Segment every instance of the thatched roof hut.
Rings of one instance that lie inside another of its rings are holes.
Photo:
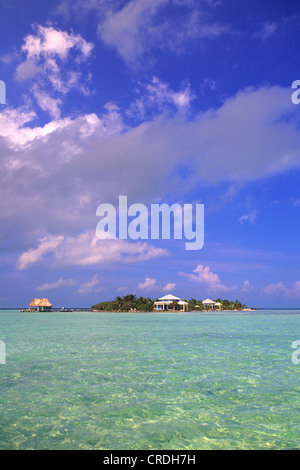
[[[41,307],[52,307],[52,305],[48,299],[47,298],[43,298],[39,301],[38,306]]]
[[[29,305],[30,308],[35,308],[39,310],[40,311],[51,311],[52,307],[52,305],[48,299],[46,298],[38,299],[34,298]]]
[[[40,312],[51,311],[52,307],[52,305],[48,299],[46,298],[41,298],[38,304],[38,308]]]
[[[30,302],[29,307],[29,309],[23,311],[30,311],[30,309],[39,310],[37,311],[43,312],[52,311],[52,305],[48,299],[46,298],[39,299],[35,298]]]

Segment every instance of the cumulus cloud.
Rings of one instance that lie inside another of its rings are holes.
[[[136,91],[139,97],[132,104],[127,114],[131,117],[142,117],[144,119],[159,113],[177,110],[181,112],[185,112],[190,108],[191,102],[195,99],[195,95],[192,93],[190,85],[188,82],[183,83],[179,91],[174,91],[170,88],[169,84],[161,81],[158,77],[154,76],[151,81],[143,84],[140,84]]]
[[[104,21],[99,24],[99,33],[104,42],[116,48],[123,59],[129,62],[134,62],[139,56],[143,54],[145,45],[144,44],[143,32],[149,28],[149,23],[160,7],[166,4],[167,0],[132,0],[121,9],[116,11],[110,9],[107,13]]]
[[[89,94],[87,85],[92,76],[89,74],[83,75],[80,69],[80,64],[88,59],[91,55],[94,45],[86,41],[82,36],[55,29],[54,27],[37,25],[33,27],[34,30],[33,34],[28,34],[24,39],[22,50],[24,60],[18,64],[15,75],[17,80],[21,82],[30,80],[33,84],[31,93],[35,96],[37,103],[43,110],[48,112],[52,118],[58,118],[60,114],[60,107],[62,104],[62,100],[56,96],[50,96],[54,93],[63,96],[67,94],[70,90],[75,89],[84,94]]]
[[[192,39],[206,40],[218,37],[229,30],[228,26],[212,22],[204,9],[204,5],[194,1],[184,2],[165,0],[130,0],[125,6],[121,4],[109,5],[104,11],[102,2],[102,13],[98,29],[100,37],[106,44],[115,48],[123,59],[130,65],[135,65],[145,54],[153,49],[169,49],[176,53],[183,52],[188,41]],[[162,12],[165,7],[174,9],[172,15],[158,17],[157,13]]]
[[[251,285],[250,281],[246,280],[243,283],[243,285],[241,289],[241,292],[249,292],[253,290],[254,290],[254,286]]]
[[[72,286],[76,284],[76,280],[72,279],[66,279],[60,278],[58,281],[50,283],[45,283],[42,285],[37,287],[36,290],[41,291],[48,290],[57,289],[61,287],[65,287]]]
[[[176,285],[176,283],[168,283],[162,290],[165,292],[171,292],[175,289]]]
[[[169,283],[167,284],[163,287],[156,282],[158,281],[154,278],[146,277],[144,282],[139,283],[138,285],[138,289],[147,290],[151,290],[155,289],[156,290],[160,290],[166,292],[171,292],[175,289],[176,285],[175,283]]]
[[[18,259],[16,267],[20,270],[28,269],[33,265],[45,257],[49,253],[53,253],[62,242],[64,237],[62,236],[50,236],[44,238],[40,240],[39,246],[36,248],[23,253]]]
[[[22,270],[30,268],[34,264],[43,261],[46,255],[51,254],[51,263],[58,266],[72,265],[70,266],[91,266],[119,262],[125,263],[140,262],[169,255],[167,250],[154,247],[147,243],[131,243],[124,240],[99,240],[93,233],[85,232],[75,237],[65,236],[51,236],[43,238],[40,242],[38,247],[30,250],[21,254],[17,261],[17,269]]]
[[[262,293],[270,297],[279,297],[283,296],[289,298],[289,297],[296,298],[300,298],[300,281],[297,281],[293,283],[290,287],[285,284],[281,281],[280,282],[271,284],[262,289]]]
[[[100,282],[98,278],[98,275],[95,274],[90,281],[86,281],[88,282],[82,284],[77,291],[78,294],[88,294],[94,292],[98,292],[103,289],[102,288],[98,286]]]
[[[32,61],[37,66],[41,66],[44,72],[48,71],[50,73],[57,72],[57,60],[66,61],[72,49],[75,49],[78,53],[76,60],[80,62],[87,59],[90,56],[93,49],[93,44],[86,41],[82,36],[55,29],[54,27],[50,26],[45,27],[40,25],[34,26],[34,34],[27,35],[24,39],[22,50],[26,57],[26,60]],[[17,76],[21,81],[25,78],[19,74],[19,67],[17,70]]]
[[[152,289],[157,287],[157,280],[154,278],[152,278],[146,277],[145,281],[138,284],[138,288],[140,289],[147,290],[152,290]]]
[[[53,98],[50,96],[45,92],[40,91],[37,89],[34,90],[34,95],[38,104],[42,110],[47,111],[51,117],[51,118],[55,119],[59,119],[60,117],[60,108],[62,104],[62,100],[59,98]]]
[[[130,201],[148,203],[164,199],[175,190],[180,198],[195,185],[225,181],[231,184],[249,182],[300,166],[300,151],[299,114],[290,100],[290,90],[280,87],[264,87],[257,89],[247,89],[228,99],[217,109],[200,113],[191,119],[186,119],[182,114],[157,115],[150,121],[144,121],[134,126],[125,125],[122,116],[122,110],[110,103],[102,115],[90,114],[73,118],[55,119],[42,126],[34,125],[35,113],[26,108],[13,109],[7,108],[0,114],[0,152],[2,156],[2,168],[0,176],[0,221],[4,237],[9,237],[13,246],[21,247],[24,253],[32,248],[32,241],[51,235],[56,236],[62,234],[75,238],[80,230],[89,231],[95,229],[97,222],[96,209],[100,203],[117,204],[117,195],[125,193]],[[177,169],[183,163],[188,170],[184,175]],[[22,237],[18,236],[22,226]]]
[[[198,265],[193,271],[193,273],[189,273],[179,272],[178,274],[184,277],[192,282],[196,282],[205,287],[210,291],[217,292],[229,292],[237,289],[237,286],[233,286],[231,287],[226,285],[222,283],[218,275],[212,272],[209,266]]]

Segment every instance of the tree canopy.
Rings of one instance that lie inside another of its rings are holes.
[[[107,301],[103,301],[91,306],[92,309],[97,311],[116,312],[128,312],[133,311],[148,312],[152,312],[154,308],[154,304],[155,300],[153,300],[149,297],[145,298],[141,296],[137,298],[137,296],[133,294],[122,296],[118,296],[113,300]],[[223,306],[223,310],[241,310],[246,307],[246,306],[237,300],[234,301],[230,300],[217,298],[214,302],[220,302]],[[194,297],[189,300],[183,299],[188,302],[189,306],[189,311],[204,311],[209,310],[203,305],[201,300],[196,300]]]

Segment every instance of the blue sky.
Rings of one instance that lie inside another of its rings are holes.
[[[130,293],[154,298],[170,292],[183,298],[237,298],[251,306],[272,307],[298,307],[300,300],[300,216],[300,107],[291,102],[293,80],[299,79],[300,8],[297,1],[257,0],[85,0],[41,1],[1,0],[0,79],[6,82],[6,105],[0,105],[0,154],[2,159],[0,189],[0,303],[2,307],[28,305],[33,297],[48,297],[55,306],[88,306],[99,301]],[[203,203],[205,207],[205,242],[202,251],[186,251],[181,240],[95,240],[96,210],[101,203],[117,204],[119,195],[127,195],[129,203],[142,203],[149,207],[153,203]]]

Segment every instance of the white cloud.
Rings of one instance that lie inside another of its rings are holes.
[[[157,280],[154,278],[152,278],[146,277],[145,281],[138,284],[138,288],[140,289],[147,290],[151,290],[157,287]]]
[[[160,7],[166,4],[168,0],[130,0],[122,9],[117,11],[109,10],[104,21],[99,24],[99,33],[104,42],[116,48],[123,59],[131,63],[135,62],[137,58],[143,54],[146,42],[145,33],[149,28],[149,23]]]
[[[180,90],[176,92],[172,90],[168,84],[161,81],[158,77],[154,76],[150,82],[144,84],[140,84],[139,88],[136,90],[139,96],[136,101],[133,102],[128,112],[129,117],[135,117],[140,116],[144,119],[148,112],[156,114],[168,111],[175,110],[186,113],[195,97],[191,90],[190,84],[187,82],[183,83]]]
[[[41,291],[55,289],[62,287],[72,286],[76,284],[76,280],[72,279],[65,279],[61,278],[57,281],[52,283],[46,283],[42,285],[37,287],[36,290]]]
[[[128,287],[126,286],[121,286],[117,288],[117,292],[121,292],[128,291]]]
[[[58,57],[63,60],[66,60],[69,54],[71,49],[77,49],[80,53],[80,60],[83,60],[89,57],[93,49],[93,44],[88,42],[79,35],[70,34],[65,31],[57,30],[51,26],[45,27],[38,25],[35,29],[35,34],[30,34],[25,37],[22,49],[28,59],[33,59],[38,60],[43,57]]]
[[[269,295],[269,296],[286,294],[288,289],[284,283],[282,282],[280,282],[275,284],[271,284],[262,289],[262,292],[265,294]]]
[[[164,287],[160,287],[162,286],[158,285],[157,280],[154,278],[152,278],[146,277],[144,282],[142,282],[138,284],[138,288],[144,290],[153,290],[153,289],[157,290],[161,290],[165,292],[171,292],[175,289],[176,285],[175,283],[169,283]]]
[[[290,90],[279,87],[264,87],[260,89],[247,89],[230,98],[217,109],[203,112],[189,120],[179,113],[171,115],[161,115],[132,127],[124,124],[121,110],[110,104],[102,116],[94,114],[80,116],[74,119],[57,119],[42,126],[35,125],[35,114],[28,108],[11,109],[7,107],[0,115],[0,151],[2,158],[2,169],[0,175],[0,221],[4,236],[10,237],[15,246],[22,246],[22,251],[28,251],[32,246],[32,242],[50,234],[62,234],[76,238],[79,230],[94,231],[98,221],[95,215],[96,209],[100,203],[117,203],[117,194],[127,194],[129,201],[147,203],[162,201],[175,190],[178,198],[183,198],[186,191],[202,183],[216,184],[223,180],[238,185],[292,169],[300,167],[300,135],[298,126],[299,112],[290,100]],[[173,170],[183,164],[188,169],[186,174]],[[22,223],[22,237],[19,235]]]
[[[190,281],[199,283],[206,287],[209,291],[218,292],[228,292],[236,290],[236,286],[231,287],[226,285],[222,283],[218,275],[212,272],[209,266],[198,265],[193,271],[193,273],[189,273],[179,272],[178,274],[184,277]]]
[[[203,9],[203,3],[186,1],[182,2],[166,0],[131,0],[124,6],[107,8],[105,14],[102,13],[98,29],[100,36],[105,43],[116,48],[121,57],[130,65],[136,65],[145,53],[158,48],[171,50],[176,53],[185,51],[185,44],[191,39],[210,39],[218,37],[229,31],[227,26],[211,22]],[[171,15],[158,17],[157,13],[166,7],[171,8],[181,7],[181,12]]]
[[[254,290],[254,286],[251,285],[250,281],[246,280],[243,283],[243,285],[241,289],[241,292],[249,292]]]
[[[165,292],[171,292],[175,289],[176,285],[176,283],[168,283],[162,290]]]
[[[260,38],[258,39],[266,40],[273,36],[276,32],[277,31],[279,26],[278,23],[277,23],[273,21],[266,21],[261,27],[254,35],[255,38]]]
[[[32,92],[36,99],[38,104],[44,111],[49,111],[51,118],[58,118],[60,114],[59,107],[62,103],[61,99],[53,96],[49,93],[58,93],[62,96],[74,88],[85,95],[89,93],[87,85],[92,76],[88,73],[82,74],[80,68],[80,64],[88,59],[91,55],[94,46],[79,35],[58,30],[51,26],[46,27],[39,25],[34,27],[34,34],[30,34],[25,37],[22,52],[26,59],[17,65],[15,77],[19,81],[31,80],[34,84],[32,88]]]
[[[100,240],[88,233],[84,233],[77,237],[67,237],[64,243],[58,251],[57,260],[66,264],[82,266],[87,266],[104,263],[121,262],[128,263],[145,261],[159,257],[167,256],[168,253],[166,249],[156,248],[148,243],[140,242],[131,243],[125,240]]]
[[[101,288],[98,287],[100,282],[98,278],[98,275],[95,274],[90,281],[89,281],[85,283],[80,286],[77,292],[79,294],[88,294],[94,292],[98,292],[103,289],[100,287]]]
[[[138,242],[132,243],[125,240],[100,240],[92,233],[86,232],[74,237],[68,236],[51,236],[43,238],[36,249],[32,249],[22,254],[18,259],[16,267],[20,270],[28,269],[34,264],[42,261],[48,253],[52,255],[52,264],[58,265],[87,266],[106,264],[117,262],[128,263],[145,261],[159,257],[163,257],[168,255],[167,250],[154,247],[147,243]]]
[[[286,286],[281,280],[280,282],[271,284],[262,289],[262,293],[270,297],[279,297],[283,296],[288,298],[292,297],[293,298],[300,298],[300,281],[297,281],[293,283],[291,287]]]
[[[62,104],[62,100],[58,98],[53,98],[49,96],[46,92],[42,92],[37,90],[34,90],[34,95],[38,104],[42,110],[47,111],[48,111],[50,116],[54,119],[59,119],[60,117],[60,108]]]
[[[44,71],[42,66],[37,64],[35,60],[32,58],[30,58],[19,64],[16,69],[16,79],[19,81],[24,81],[32,79],[40,74],[43,74]]]
[[[257,218],[257,212],[256,210],[252,210],[252,211],[248,213],[243,215],[244,216],[239,217],[238,221],[242,224],[242,223],[249,222],[250,224],[254,224]]]
[[[39,246],[35,249],[32,249],[28,251],[23,253],[18,259],[17,264],[17,269],[22,270],[30,268],[34,264],[44,258],[48,253],[52,253],[62,243],[64,236],[49,236],[40,240]]]

